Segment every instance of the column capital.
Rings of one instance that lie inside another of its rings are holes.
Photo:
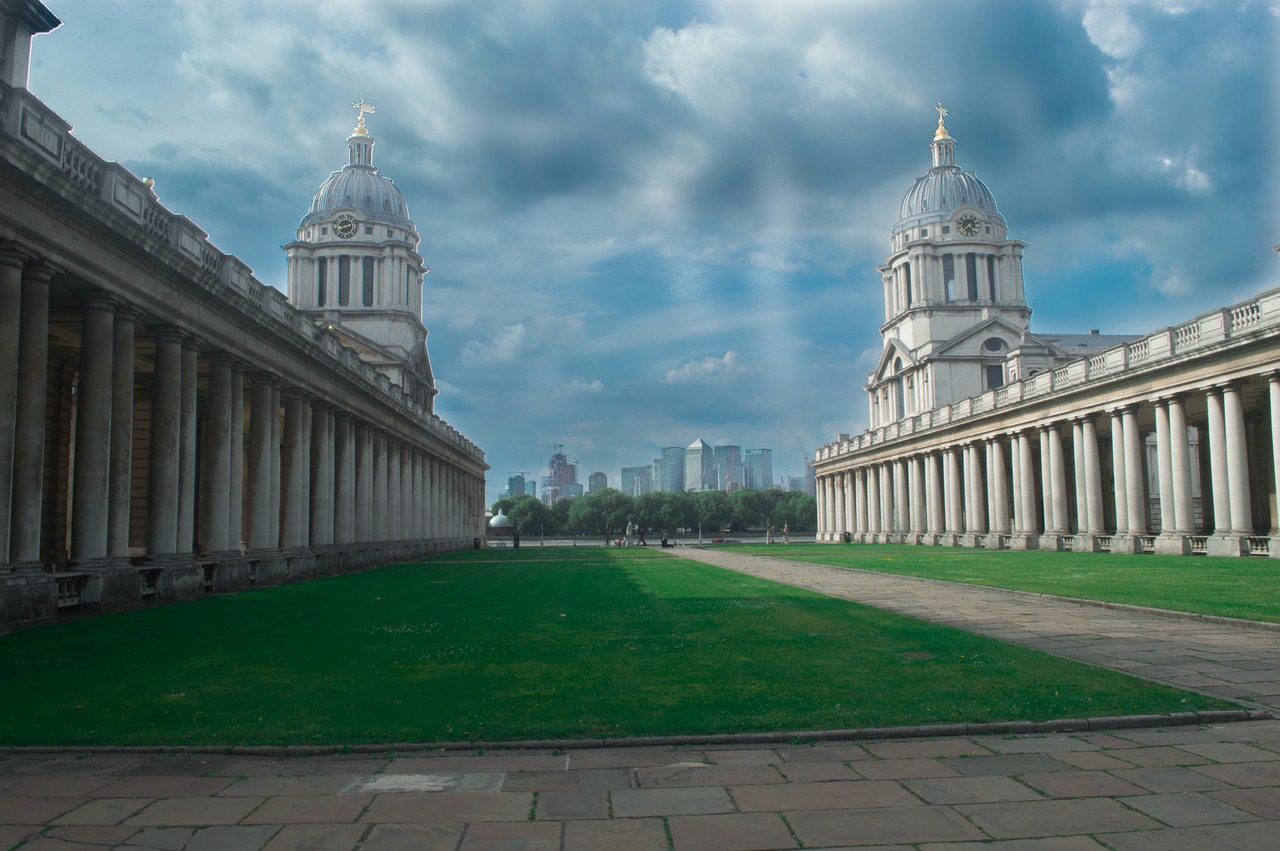
[[[30,281],[47,284],[59,270],[47,258],[41,257],[29,258],[24,267],[24,282]]]
[[[0,241],[0,265],[22,269],[30,256],[20,249],[16,243],[8,240]]]

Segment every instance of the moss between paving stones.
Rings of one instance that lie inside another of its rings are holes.
[[[0,637],[0,679],[9,698],[0,702],[0,745],[324,745],[365,742],[419,742],[723,734],[1195,712],[1235,706],[983,638],[646,550],[523,550],[469,552],[357,574],[66,623]]]
[[[1264,558],[1192,558],[1094,553],[1029,552],[892,545],[862,545],[823,544],[750,547],[750,553],[813,563],[1083,599],[1140,606],[1221,617],[1280,623],[1280,562]]]

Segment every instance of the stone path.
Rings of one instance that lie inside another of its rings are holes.
[[[1245,622],[1219,623],[1198,618],[1073,603],[1035,595],[747,555],[737,550],[681,549],[678,556],[977,633],[1190,690],[1241,701],[1255,707],[1280,712],[1280,629]]]
[[[1194,851],[1280,848],[1280,720],[1228,724],[1027,736],[981,736],[763,746],[649,747],[447,753],[354,754],[284,759],[232,754],[87,753],[0,753],[0,849],[79,851],[113,848],[176,851],[412,851],[502,849],[724,851],[856,848],[883,851],[1086,851]],[[1202,690],[1239,687],[1251,702],[1275,705],[1263,684],[1276,680],[1275,634],[1087,608],[1019,595],[844,571],[730,553],[682,550],[679,555],[892,608],[1115,667],[1135,666],[1169,683],[1200,666],[1217,663]],[[1223,676],[1250,670],[1258,676],[1240,682]]]

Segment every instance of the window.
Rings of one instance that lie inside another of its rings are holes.
[[[1003,368],[1000,364],[985,365],[986,379],[986,386],[989,391],[1003,386],[1004,380]]]
[[[977,287],[977,276],[976,255],[972,253],[966,254],[966,284],[967,298],[972,301],[977,301],[978,296]]]
[[[983,347],[986,351],[996,353],[1001,352],[1005,346],[1004,341],[998,338],[989,338],[983,342]]]
[[[373,257],[363,257],[362,302],[364,306],[373,306],[373,300],[374,266],[375,262]]]
[[[347,306],[350,302],[351,257],[347,255],[341,255],[339,258],[339,275],[338,302],[339,306]]]
[[[912,292],[911,266],[909,262],[903,265],[903,270],[905,289],[905,306],[909,308],[913,299]]]
[[[374,230],[372,226],[366,226],[365,229],[365,234],[370,236],[373,235],[373,230]]]
[[[942,234],[946,235],[950,233],[950,227],[946,225],[942,226]]]
[[[945,284],[945,295],[948,302],[954,301],[956,297],[955,264],[955,260],[954,255],[943,255],[943,276]]]
[[[326,292],[327,276],[328,258],[322,257],[317,260],[317,306],[323,307],[326,303]]]
[[[928,229],[926,228],[922,228],[920,232],[921,237],[927,237],[928,235]]]
[[[326,226],[322,226],[320,230],[322,236],[323,235],[327,235],[328,233],[328,227]]]
[[[987,264],[989,299],[993,302],[997,301],[996,267],[996,263],[994,255],[986,255]]]

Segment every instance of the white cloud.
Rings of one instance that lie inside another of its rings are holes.
[[[688,362],[679,368],[667,372],[664,381],[670,384],[685,383],[724,384],[740,376],[749,374],[755,371],[754,366],[746,362],[737,351],[729,351],[722,357],[709,356],[702,359]]]

